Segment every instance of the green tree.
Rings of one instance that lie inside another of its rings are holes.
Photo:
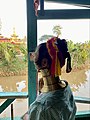
[[[14,72],[15,74],[20,72],[18,71],[21,71],[25,69],[26,69],[27,65],[27,50],[25,45],[16,45],[9,43],[0,43],[0,71],[1,71],[5,73]],[[18,49],[20,51],[20,55],[18,55]]]
[[[62,27],[59,25],[55,25],[52,30],[54,34],[55,33],[57,36],[58,38],[60,34],[61,36],[61,31]],[[47,34],[43,35],[39,38],[39,41],[44,42],[42,41],[46,41],[51,38],[55,36],[51,35],[45,35]]]
[[[59,25],[55,25],[52,30],[54,34],[55,33],[57,36],[58,38],[61,34],[61,30],[63,28]]]

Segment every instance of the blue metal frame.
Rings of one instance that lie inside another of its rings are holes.
[[[6,99],[6,101],[2,104],[0,106],[0,114],[11,104],[14,100],[19,98],[20,100],[20,98],[25,99],[23,98],[28,98],[28,93],[24,92],[0,92],[0,99]]]
[[[43,19],[41,20],[46,19],[85,19],[85,18],[89,19],[90,17],[90,9],[66,9],[62,10],[43,10],[45,11],[39,10],[39,14],[37,18],[38,19]]]
[[[28,45],[27,43],[28,53],[28,88],[29,102],[29,106],[35,99],[37,94],[37,90],[36,87],[37,89],[36,84],[36,71],[34,65],[30,60],[29,56],[29,52],[33,52],[35,49],[37,45],[37,17],[35,16],[34,7],[34,1],[32,0],[27,0],[27,32],[28,30],[27,35],[27,39]]]
[[[48,2],[63,3],[67,4],[80,5],[84,5],[85,6],[90,5],[90,1],[88,0],[44,0]]]
[[[16,99],[21,99],[19,98],[23,99],[26,98],[24,99],[28,98],[28,93],[26,92],[0,92],[0,99],[7,99],[0,107],[0,115],[12,102]],[[80,111],[76,113],[76,119],[81,118],[85,118],[88,117],[86,118],[90,117],[90,111]],[[75,97],[75,101],[78,103],[90,104],[90,98],[80,97]]]

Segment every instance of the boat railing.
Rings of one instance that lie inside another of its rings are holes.
[[[10,105],[11,105],[11,120],[13,120],[13,109],[14,111],[13,107],[13,103],[12,102],[16,99],[27,99],[28,97],[28,93],[26,92],[0,92],[0,99],[6,99],[6,101],[1,104],[0,107],[0,115],[3,111],[4,112],[5,109]],[[87,120],[90,118],[90,110],[86,111],[78,111],[76,114],[76,120],[80,120],[78,119],[83,120],[86,118],[87,118]],[[90,104],[90,98],[83,97],[79,97],[75,96],[75,99],[76,103],[89,104]]]

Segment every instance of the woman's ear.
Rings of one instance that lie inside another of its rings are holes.
[[[48,66],[48,59],[47,58],[43,58],[41,64],[42,68],[47,68]]]

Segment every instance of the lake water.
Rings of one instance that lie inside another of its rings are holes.
[[[80,87],[79,85],[79,90],[75,92],[74,93],[75,96],[85,97],[90,98],[90,70],[88,70],[85,72],[86,76],[86,81],[83,85],[82,83]]]
[[[62,78],[68,81],[71,87],[71,88],[73,91],[74,96],[86,97],[90,98],[89,92],[90,90],[90,69],[86,69],[88,70],[81,70],[77,71],[79,72],[75,71],[69,74],[63,73],[62,74]],[[17,92],[15,91],[20,92],[27,92],[28,90],[27,85],[28,87],[28,81],[27,76],[12,76],[8,77],[0,77],[0,92]],[[13,102],[14,108],[14,116],[21,116],[27,111],[28,107],[28,99],[18,99]],[[88,110],[90,109],[90,105],[86,104],[83,104],[83,105],[79,103],[77,103],[78,112],[79,111],[84,110]],[[9,117],[10,115],[10,105],[1,115],[1,117]],[[3,100],[0,100],[1,105],[3,102]]]

